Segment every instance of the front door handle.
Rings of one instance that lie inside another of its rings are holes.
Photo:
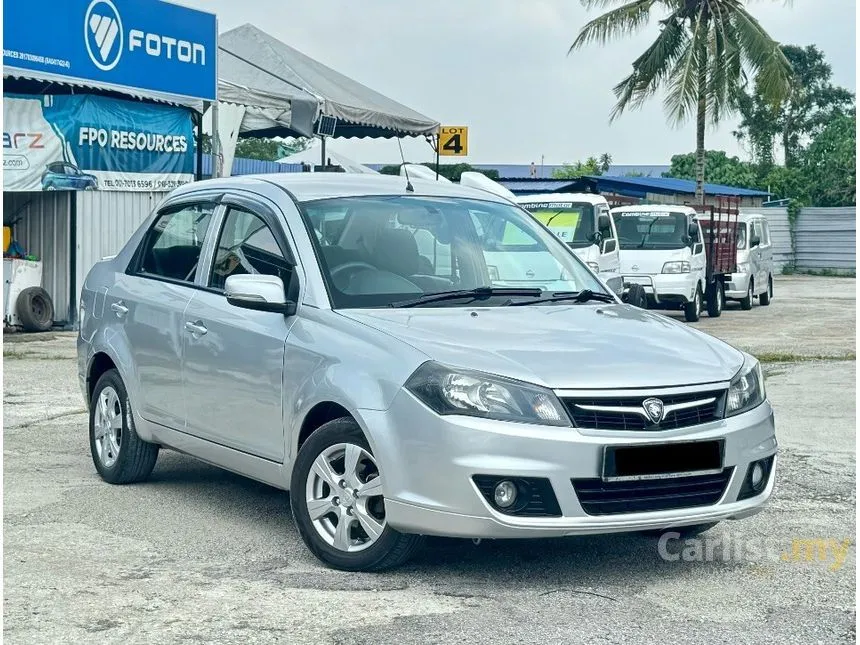
[[[111,308],[115,313],[117,317],[121,319],[128,313],[129,309],[122,304],[122,300],[111,304]]]
[[[208,331],[205,325],[200,321],[194,322],[185,322],[185,329],[195,335],[205,335]]]

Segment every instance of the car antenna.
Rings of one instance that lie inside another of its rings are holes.
[[[408,175],[408,171],[407,166],[402,148],[401,138],[397,139],[401,157],[402,163],[402,167],[407,181],[406,188],[406,192],[415,192]]]

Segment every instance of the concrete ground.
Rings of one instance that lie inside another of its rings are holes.
[[[847,359],[766,364],[768,392],[776,411],[781,448],[775,497],[763,513],[743,521],[722,524],[708,532],[711,554],[688,546],[682,559],[663,560],[656,539],[633,534],[540,541],[472,542],[436,539],[407,567],[383,574],[348,574],[322,568],[303,547],[289,515],[289,495],[168,451],[163,451],[149,483],[115,488],[99,481],[89,455],[85,417],[75,372],[73,335],[4,337],[4,638],[7,643],[339,643],[707,643],[855,643],[855,362]],[[854,279],[791,278],[778,280],[773,305],[748,312],[728,311],[718,320],[703,318],[698,327],[755,352],[813,356],[853,356],[855,349]],[[799,540],[828,540],[822,561],[814,547],[807,562]],[[685,544],[669,543],[669,558],[680,554]]]

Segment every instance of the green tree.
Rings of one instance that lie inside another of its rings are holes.
[[[705,182],[738,187],[755,188],[758,184],[758,179],[755,167],[751,164],[733,156],[729,157],[724,151],[708,150],[705,154]],[[696,180],[697,160],[695,153],[672,155],[670,170],[662,175],[668,177]]]
[[[856,204],[856,113],[837,117],[832,120],[812,142],[804,154],[802,160],[803,173],[810,178],[810,204],[816,206],[843,206]]]
[[[289,141],[269,138],[252,138],[240,138],[237,143],[234,156],[238,158],[247,158],[268,161],[273,161],[305,150],[312,144],[313,138],[296,138]],[[203,153],[208,154],[212,152],[211,135],[203,134]]]
[[[715,125],[736,105],[735,96],[746,74],[754,77],[763,97],[772,105],[781,102],[789,92],[790,65],[777,44],[746,9],[743,0],[580,0],[586,8],[617,6],[587,23],[581,30],[568,53],[594,42],[603,44],[613,39],[634,34],[649,23],[654,8],[658,5],[669,13],[660,20],[660,32],[657,38],[633,63],[633,72],[614,87],[614,93],[618,100],[609,120],[613,120],[629,108],[638,108],[661,88],[667,89],[664,106],[671,123],[682,124],[694,113],[696,117],[696,198],[703,201],[705,170],[705,131],[708,118]]]
[[[553,179],[574,179],[588,175],[602,175],[608,169],[611,162],[611,155],[604,153],[599,158],[592,156],[588,157],[585,161],[578,161],[574,164],[564,163],[561,168],[557,168],[553,170],[552,175]]]
[[[612,163],[612,156],[608,153],[604,153],[600,155],[599,161],[599,165],[601,172],[602,170],[601,174],[605,174],[609,169]]]
[[[820,133],[834,118],[850,113],[853,108],[854,96],[849,90],[831,84],[832,68],[826,61],[823,52],[813,45],[805,47],[787,45],[780,48],[792,66],[790,91],[786,99],[775,107],[762,92],[759,80],[755,84],[751,92],[741,88],[737,98],[738,109],[742,118],[739,128],[734,133],[739,140],[749,144],[754,161],[766,167],[773,165],[775,144],[779,143],[784,151],[786,168],[798,166],[805,144]]]

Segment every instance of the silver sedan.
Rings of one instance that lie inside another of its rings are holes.
[[[515,204],[479,190],[394,177],[296,174],[201,181],[175,190],[152,214],[118,254],[95,265],[82,287],[78,350],[80,383],[90,410],[90,445],[96,471],[112,485],[141,481],[151,474],[160,448],[171,448],[290,492],[292,515],[308,548],[327,565],[348,570],[377,570],[404,563],[427,535],[496,539],[672,529],[693,532],[758,511],[772,493],[778,442],[759,364],[753,357],[666,317],[622,304],[559,239]]]

